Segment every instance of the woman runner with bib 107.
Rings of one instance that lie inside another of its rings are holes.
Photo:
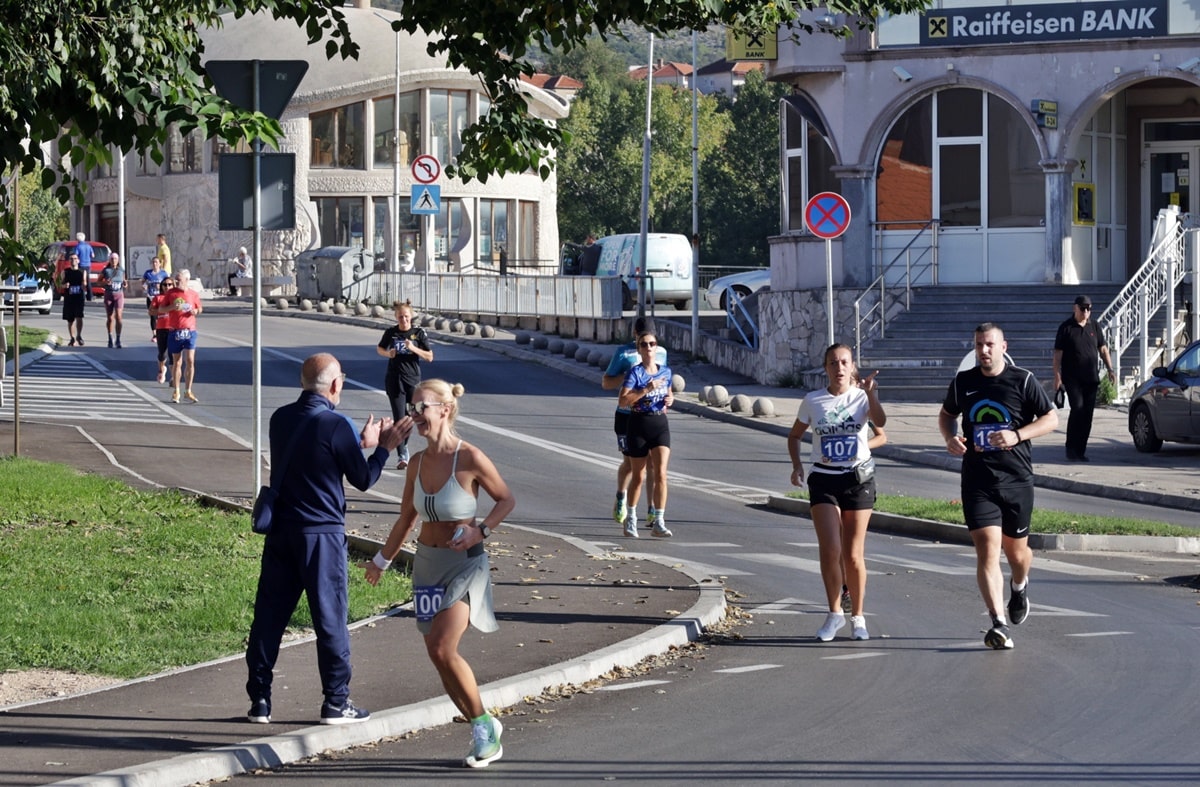
[[[830,385],[807,394],[802,401],[788,437],[788,449],[793,468],[791,482],[797,486],[808,485],[811,513],[818,541],[821,571],[829,610],[816,638],[829,642],[846,622],[840,603],[843,575],[851,598],[852,639],[869,640],[863,609],[867,575],[864,559],[865,539],[876,496],[874,465],[868,445],[871,424],[883,428],[887,417],[877,397],[876,371],[856,382],[857,372],[849,346],[835,343],[825,351],[824,366]],[[801,457],[801,438],[812,428],[812,469],[806,477]]]
[[[415,386],[407,417],[428,446],[411,458],[416,470],[407,472],[400,513],[383,547],[371,561],[360,564],[369,583],[376,584],[421,518],[417,551],[413,560],[412,581],[418,630],[424,635],[427,653],[453,703],[472,724],[472,746],[463,764],[479,769],[502,757],[501,722],[486,712],[472,668],[457,650],[469,624],[486,633],[498,630],[493,606],[489,563],[483,542],[515,507],[514,496],[490,459],[477,447],[460,439],[453,428],[464,386],[433,378]],[[477,497],[480,489],[493,499],[494,505],[481,522],[476,519]]]

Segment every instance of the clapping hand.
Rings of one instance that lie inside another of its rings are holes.
[[[377,422],[372,413],[369,417],[360,434],[360,446],[364,449],[372,449],[379,445],[380,439],[381,431],[388,428],[391,424],[391,419],[382,419]]]

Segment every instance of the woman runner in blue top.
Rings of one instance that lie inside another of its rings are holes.
[[[633,475],[637,475],[649,469],[651,495],[648,519],[652,535],[658,537],[670,537],[673,533],[666,527],[665,510],[667,499],[667,469],[670,453],[670,435],[666,410],[674,403],[671,385],[672,373],[670,367],[657,361],[658,341],[653,331],[638,334],[635,344],[642,362],[627,373],[619,395],[619,405],[630,410],[626,439],[626,455],[630,458]],[[626,533],[636,538],[636,529],[631,533]]]

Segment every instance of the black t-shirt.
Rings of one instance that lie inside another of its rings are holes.
[[[978,446],[987,446],[987,435],[999,429],[1018,429],[1055,409],[1052,401],[1030,371],[1007,364],[999,375],[988,377],[977,367],[958,373],[950,385],[942,409],[953,415],[962,415],[962,431],[967,443],[967,453],[963,456],[962,476],[964,486],[983,488],[1029,485],[1033,482],[1031,447],[1027,440],[1010,450],[979,450]]]
[[[1103,332],[1095,321],[1089,318],[1082,327],[1072,316],[1059,326],[1053,350],[1062,352],[1060,372],[1065,377],[1086,382],[1097,382],[1099,378],[1099,349],[1106,346]]]
[[[85,288],[86,274],[83,269],[68,268],[63,270],[61,277],[64,287],[63,297],[71,299],[84,299],[87,293]]]
[[[405,341],[410,340],[418,347],[426,351],[430,350],[426,331],[419,327],[412,327],[402,332],[397,324],[385,330],[378,346],[385,350],[395,349],[398,353],[388,361],[387,380],[398,379],[405,383],[414,384],[420,382],[419,356],[405,348]]]

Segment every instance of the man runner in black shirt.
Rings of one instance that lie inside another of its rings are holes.
[[[1011,597],[1006,610],[1013,625],[1023,623],[1029,612],[1027,585],[1032,556],[1028,538],[1034,495],[1030,441],[1054,430],[1059,422],[1052,401],[1030,371],[1005,363],[1007,345],[1000,327],[991,322],[978,325],[974,334],[977,367],[958,373],[949,387],[938,419],[939,429],[950,454],[962,457],[961,486],[964,515],[977,555],[977,583],[993,623],[983,641],[994,650],[1013,647],[1003,605],[1003,572],[999,563],[1002,550],[1011,568]],[[961,415],[962,435],[957,434],[956,419]]]

